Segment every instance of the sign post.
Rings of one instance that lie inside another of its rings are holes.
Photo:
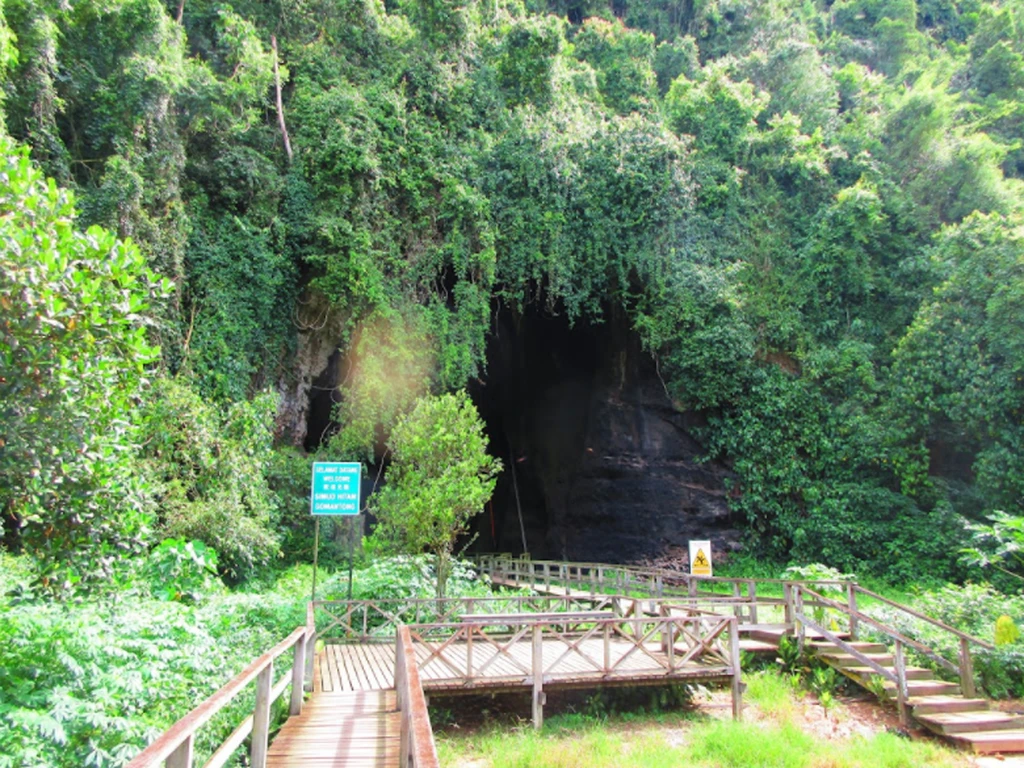
[[[689,544],[690,575],[712,577],[711,542],[706,540],[702,541],[690,540]]]
[[[313,462],[310,501],[310,510],[315,520],[313,576],[311,599],[315,600],[318,559],[319,537],[319,524],[321,516],[339,516],[358,517],[361,507],[361,487],[362,465],[357,462]],[[349,600],[352,592],[352,539],[353,532],[350,525],[349,568]]]

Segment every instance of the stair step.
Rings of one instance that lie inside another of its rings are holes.
[[[888,652],[887,648],[884,644],[859,641],[852,641],[847,644],[864,654],[884,654]],[[825,654],[844,654],[847,652],[832,642],[816,641],[806,644],[816,653],[820,655]]]
[[[990,704],[984,699],[939,694],[937,695],[926,695],[912,696],[907,702],[913,709],[913,715],[917,717],[930,714],[976,711],[988,711]]]
[[[1024,730],[1003,730],[975,733],[965,733],[949,736],[957,742],[968,746],[978,753],[990,754],[995,753],[1015,753],[1024,752]]]
[[[1024,729],[1024,717],[1010,714],[1004,712],[990,711],[979,711],[943,713],[922,716],[915,713],[915,719],[937,733],[948,735],[956,734],[1006,730],[1019,730]]]
[[[745,638],[739,640],[739,646],[741,651],[746,651],[750,653],[765,653],[778,651],[778,643],[774,643]]]
[[[906,675],[908,680],[930,680],[934,679],[934,674],[931,670],[923,668],[911,667],[906,669]],[[874,675],[878,674],[875,670],[870,667],[864,666],[850,666],[844,668],[844,672],[862,677],[866,680],[870,679]],[[892,671],[891,667],[887,668]]]
[[[862,661],[849,654],[843,653],[818,653],[818,657],[830,664],[835,666],[846,667],[857,667],[862,665]],[[892,655],[888,654],[862,654],[868,659],[884,667],[891,667],[894,661]]]
[[[796,637],[787,625],[749,625],[742,631],[742,635],[749,638],[778,644],[782,636],[787,636],[795,642]],[[826,642],[821,634],[815,631],[808,629],[805,634],[805,645],[810,645],[817,642]],[[847,632],[835,632],[835,636],[844,640],[850,637]]]
[[[908,680],[907,687],[909,697],[932,695],[938,694],[955,695],[960,693],[960,688],[958,684],[935,680]],[[883,689],[891,696],[895,696],[896,686],[890,682],[886,682]]]

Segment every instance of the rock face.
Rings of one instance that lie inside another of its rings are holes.
[[[515,317],[507,312],[499,314],[488,354],[488,376],[470,390],[488,425],[492,449],[506,463],[492,505],[480,519],[474,550],[521,552],[523,538],[516,501],[517,490],[527,546],[533,557],[565,558],[580,561],[626,562],[658,558],[686,549],[688,539],[711,538],[716,552],[738,548],[740,533],[730,523],[724,480],[728,473],[724,467],[695,461],[703,451],[691,433],[698,421],[673,407],[652,360],[623,320],[613,317],[601,325],[579,324],[571,331],[564,319],[531,315]]]

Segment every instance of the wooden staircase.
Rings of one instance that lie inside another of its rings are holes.
[[[935,679],[931,670],[913,667],[906,667],[908,705],[913,718],[927,729],[977,753],[1024,753],[1024,717],[992,710],[987,699],[962,696],[959,685]],[[880,689],[872,678],[879,679],[873,670],[835,644],[827,641],[808,640],[806,648],[823,662],[868,690],[876,692]],[[872,661],[890,671],[895,671],[894,658],[882,644],[846,640],[847,644]],[[887,682],[880,688],[887,697],[895,698],[895,684]]]

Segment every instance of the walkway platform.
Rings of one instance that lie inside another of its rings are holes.
[[[270,745],[267,757],[267,768],[386,768],[392,768],[399,764],[400,734],[400,718],[395,691],[370,691],[319,692],[306,703],[301,714],[288,720]]]

